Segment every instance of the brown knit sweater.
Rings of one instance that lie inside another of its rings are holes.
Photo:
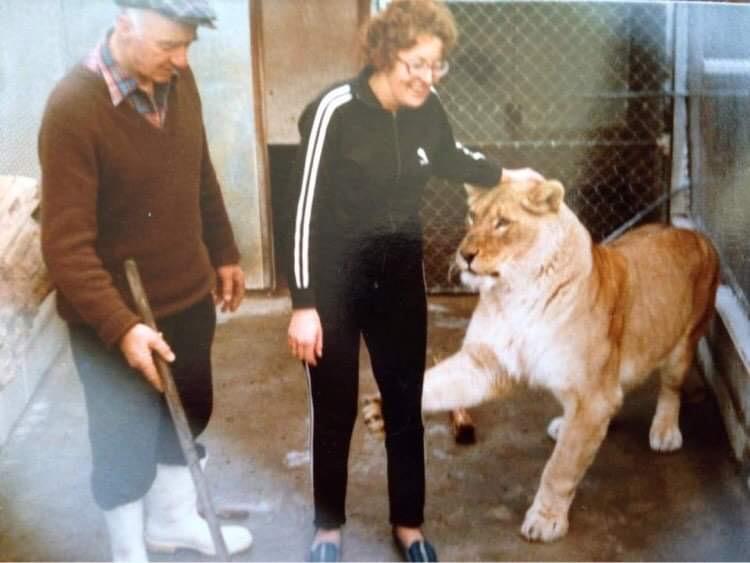
[[[215,285],[215,267],[238,262],[239,256],[207,147],[198,92],[191,71],[183,71],[171,90],[166,120],[161,130],[151,125],[126,102],[114,107],[104,79],[82,66],[77,66],[56,86],[48,101],[39,135],[39,153],[42,172],[42,247],[46,264],[58,289],[57,302],[59,314],[70,323],[84,322],[94,327],[107,346],[116,343],[139,319],[134,310],[123,268],[125,258],[135,259],[156,318],[178,312],[203,299]]]

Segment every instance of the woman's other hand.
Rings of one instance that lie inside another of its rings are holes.
[[[292,355],[297,358],[313,366],[317,365],[317,359],[323,356],[323,336],[321,323],[317,310],[313,308],[294,309],[288,330],[288,344]]]

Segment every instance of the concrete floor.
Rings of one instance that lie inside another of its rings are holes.
[[[648,430],[656,396],[653,386],[633,394],[611,426],[607,439],[582,483],[571,510],[570,531],[564,539],[548,545],[527,543],[518,532],[553,444],[544,434],[548,420],[559,412],[555,401],[544,393],[520,388],[508,399],[473,410],[478,429],[477,445],[455,446],[444,415],[426,417],[428,487],[427,530],[443,560],[652,560],[693,561],[750,559],[750,507],[748,492],[733,460],[715,403],[695,375],[682,411],[683,450],[667,456],[654,453],[648,448]],[[240,313],[221,319],[215,347],[217,407],[204,439],[212,454],[207,473],[217,504],[240,503],[251,512],[245,523],[254,532],[255,544],[235,561],[302,561],[312,534],[307,429],[307,390],[301,367],[287,355],[285,337],[290,305],[285,297],[255,296],[245,300]],[[0,561],[87,561],[108,559],[108,545],[103,519],[94,504],[88,487],[89,455],[82,392],[68,358],[48,377],[0,455]],[[387,517],[384,442],[367,432],[360,420],[353,439],[344,556],[347,560],[398,560],[391,544]],[[430,299],[430,356],[446,356],[458,347],[473,302],[471,298],[442,297]],[[363,370],[361,393],[375,390],[369,368]],[[198,557],[194,552],[182,552],[161,561],[190,561]]]

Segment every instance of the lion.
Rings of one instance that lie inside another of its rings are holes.
[[[522,536],[533,541],[551,541],[564,536],[568,528],[568,513],[576,488],[594,457],[626,392],[645,381],[651,372],[659,371],[660,391],[648,438],[652,450],[667,452],[679,449],[683,443],[678,423],[681,385],[692,363],[697,342],[704,333],[712,315],[719,276],[718,254],[708,239],[695,231],[653,224],[634,229],[610,244],[593,244],[590,234],[564,201],[564,186],[556,180],[539,182],[503,183],[487,191],[467,186],[469,228],[454,258],[464,283],[479,290],[479,297],[460,350],[426,371],[422,404],[425,411],[463,409],[505,395],[516,382],[549,390],[563,406],[563,415],[552,420],[547,431],[557,444],[542,473],[540,485],[521,527]]]

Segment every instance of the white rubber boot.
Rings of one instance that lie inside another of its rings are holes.
[[[119,506],[104,513],[109,535],[112,562],[147,562],[148,558],[145,547],[143,532],[143,503],[140,499],[131,503]]]
[[[145,542],[149,550],[154,552],[171,553],[181,548],[195,550],[207,555],[214,555],[215,551],[209,528],[205,520],[199,516],[196,505],[197,495],[189,470],[186,466],[164,465],[158,463],[156,478],[146,497],[146,519]],[[248,549],[252,543],[252,535],[245,527],[234,525],[220,526],[229,555]]]

